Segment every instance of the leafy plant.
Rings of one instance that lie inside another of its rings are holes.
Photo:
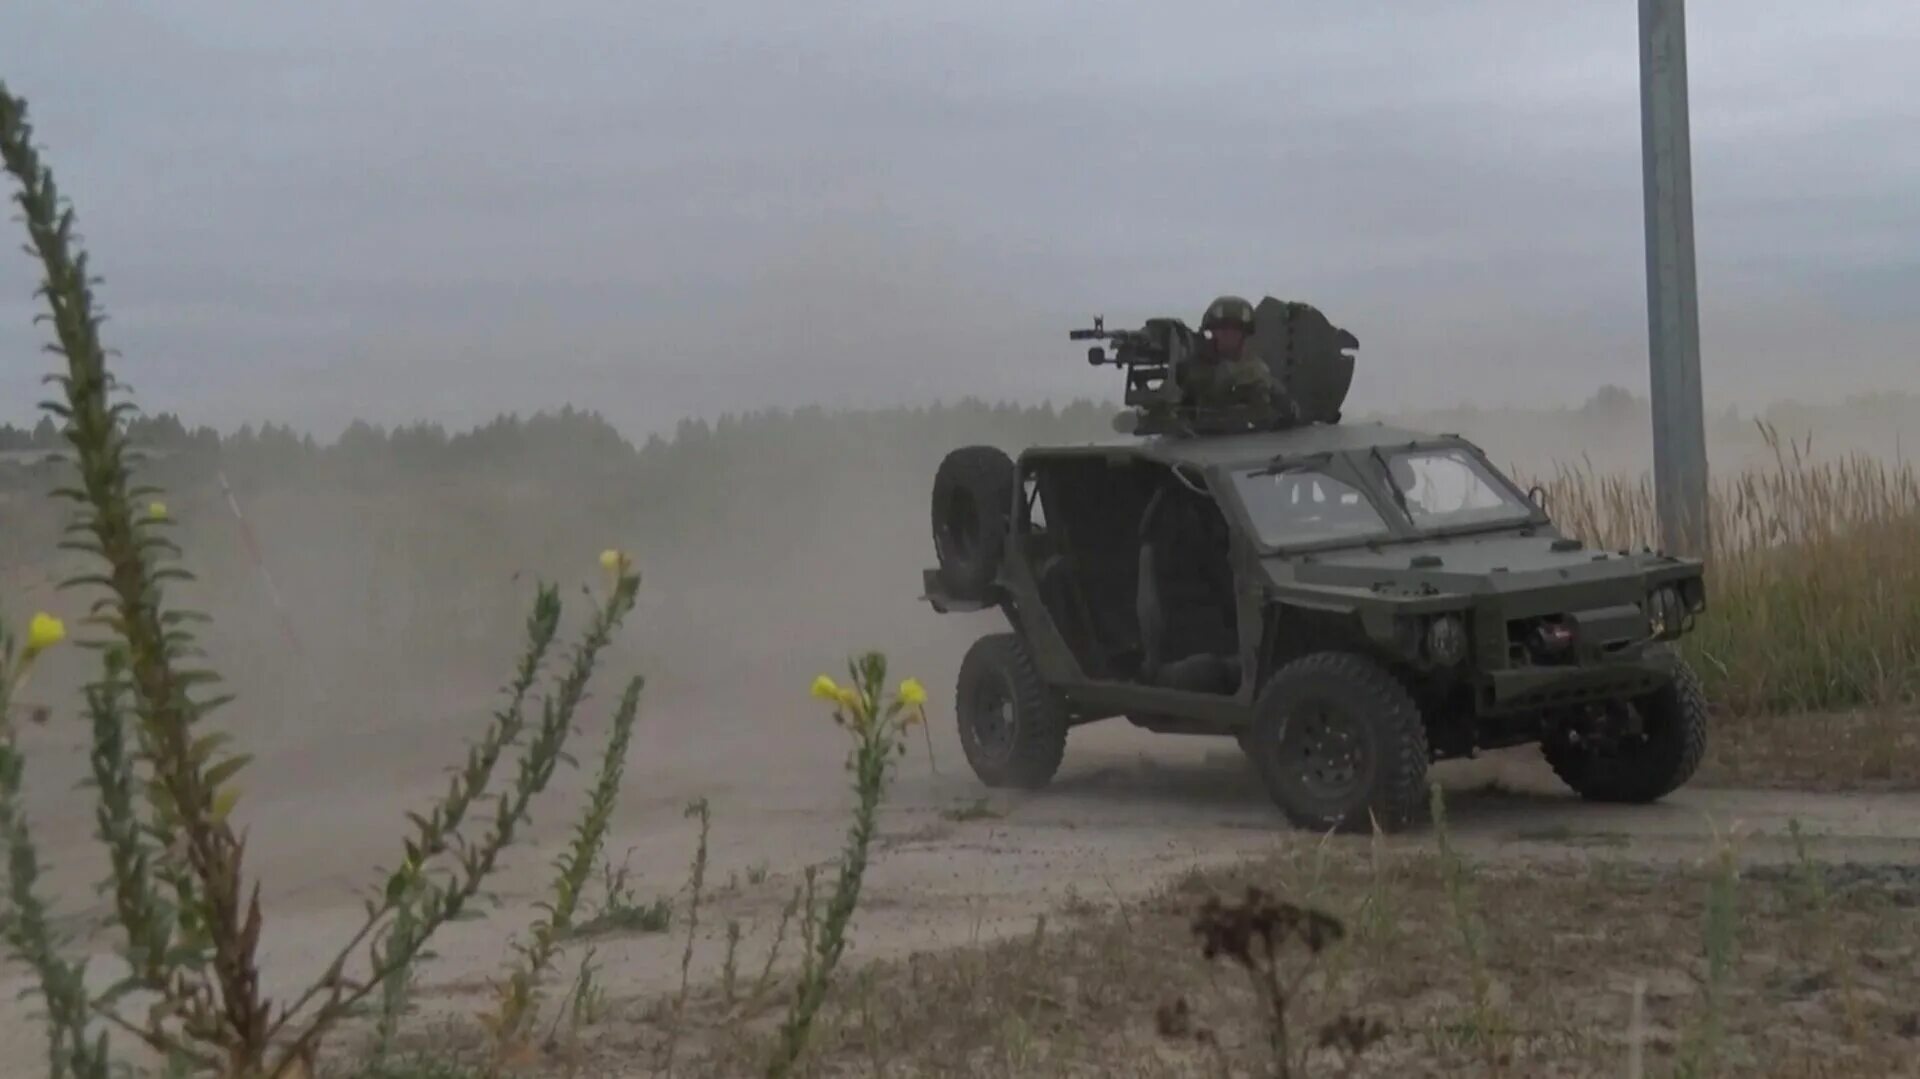
[[[533,1015],[539,979],[549,970],[565,937],[571,932],[581,896],[597,860],[618,799],[625,758],[637,712],[644,679],[636,677],[630,681],[617,710],[599,774],[570,844],[556,863],[557,873],[550,900],[540,905],[547,915],[531,928],[529,941],[517,947],[521,959],[503,986],[501,1006],[486,1024],[499,1053],[519,1044]]]
[[[323,1040],[366,996],[395,986],[440,927],[465,915],[553,774],[602,649],[632,606],[638,581],[619,552],[612,552],[613,586],[542,711],[510,789],[496,795],[492,826],[476,841],[460,830],[470,809],[485,796],[498,760],[525,727],[521,706],[560,617],[557,595],[543,586],[529,621],[530,642],[514,697],[429,814],[415,815],[403,862],[367,904],[367,917],[314,984],[279,1006],[262,993],[256,960],[264,921],[257,883],[246,880],[244,843],[229,823],[248,756],[230,751],[231,736],[208,728],[208,719],[228,698],[201,695],[219,676],[188,664],[198,655],[190,627],[204,618],[167,606],[165,586],[192,577],[173,562],[180,550],[163,535],[171,520],[155,488],[135,483],[126,428],[132,410],[108,367],[86,257],[75,244],[75,220],[33,144],[25,104],[0,83],[0,160],[19,186],[16,201],[45,276],[41,290],[64,369],[50,378],[63,394],[43,406],[74,453],[75,485],[55,492],[76,511],[63,547],[88,555],[98,568],[65,584],[100,591],[85,623],[107,634],[87,645],[101,653],[101,675],[85,687],[98,837],[108,850],[115,918],[129,975],[89,999],[80,966],[62,959],[45,903],[34,891],[39,867],[19,799],[22,759],[10,729],[0,739],[0,823],[10,859],[6,933],[15,953],[33,966],[48,1007],[49,1056],[56,1075],[97,1076],[108,1070],[108,1041],[91,1033],[93,1021],[127,1032],[174,1066],[240,1079],[310,1074]],[[8,705],[36,655],[65,632],[38,618],[19,661],[8,645],[0,706]],[[136,991],[154,998],[137,1016],[121,1008]],[[346,970],[364,944],[368,971],[357,978]]]
[[[834,723],[844,729],[854,743],[846,764],[853,777],[855,806],[835,885],[823,914],[815,921],[810,874],[803,928],[807,946],[798,983],[766,1072],[770,1079],[780,1079],[790,1073],[804,1051],[812,1027],[847,943],[847,932],[859,900],[870,847],[892,762],[905,753],[905,730],[924,721],[925,692],[917,680],[907,678],[891,695],[886,691],[887,659],[880,652],[869,652],[849,662],[850,686],[842,687],[823,674],[812,685],[813,696],[832,705]]]

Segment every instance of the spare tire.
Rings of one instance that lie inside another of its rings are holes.
[[[934,481],[932,497],[932,531],[941,580],[957,599],[985,600],[999,570],[1007,533],[1015,480],[1015,465],[1007,454],[993,446],[970,446],[951,451],[941,462]]]

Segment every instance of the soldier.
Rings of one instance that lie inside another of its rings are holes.
[[[1224,407],[1266,404],[1275,407],[1282,417],[1291,417],[1294,412],[1290,401],[1269,368],[1246,342],[1254,327],[1254,307],[1239,296],[1219,296],[1208,306],[1201,320],[1200,331],[1210,337],[1209,347],[1198,348],[1181,378],[1187,403],[1201,407]]]

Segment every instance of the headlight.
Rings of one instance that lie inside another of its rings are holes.
[[[1653,590],[1648,597],[1646,608],[1651,634],[1658,639],[1676,637],[1681,633],[1688,615],[1687,607],[1678,590],[1671,586],[1662,586]]]
[[[1459,615],[1447,614],[1434,619],[1428,626],[1425,642],[1428,655],[1437,663],[1443,666],[1451,666],[1463,660],[1467,654],[1468,640],[1464,622]]]

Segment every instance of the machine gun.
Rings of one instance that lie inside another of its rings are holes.
[[[1104,327],[1104,317],[1095,317],[1092,329],[1070,330],[1069,340],[1111,341],[1113,352],[1110,357],[1105,346],[1097,344],[1088,348],[1087,359],[1091,365],[1114,365],[1128,369],[1124,403],[1133,408],[1154,408],[1178,404],[1181,394],[1175,380],[1175,371],[1192,353],[1197,335],[1179,319],[1157,318],[1147,320],[1141,328],[1110,330]]]
[[[1258,410],[1197,409],[1185,403],[1177,372],[1191,359],[1201,343],[1198,334],[1176,318],[1150,318],[1138,329],[1108,330],[1097,316],[1091,329],[1070,330],[1070,340],[1111,341],[1112,355],[1100,343],[1088,348],[1088,363],[1126,368],[1125,404],[1133,411],[1137,433],[1173,432],[1195,433],[1270,428],[1275,421]],[[1298,411],[1288,423],[1338,423],[1352,378],[1355,358],[1346,351],[1359,345],[1353,334],[1332,324],[1319,310],[1309,304],[1280,301],[1268,295],[1256,306],[1254,332],[1248,344],[1272,372]]]

